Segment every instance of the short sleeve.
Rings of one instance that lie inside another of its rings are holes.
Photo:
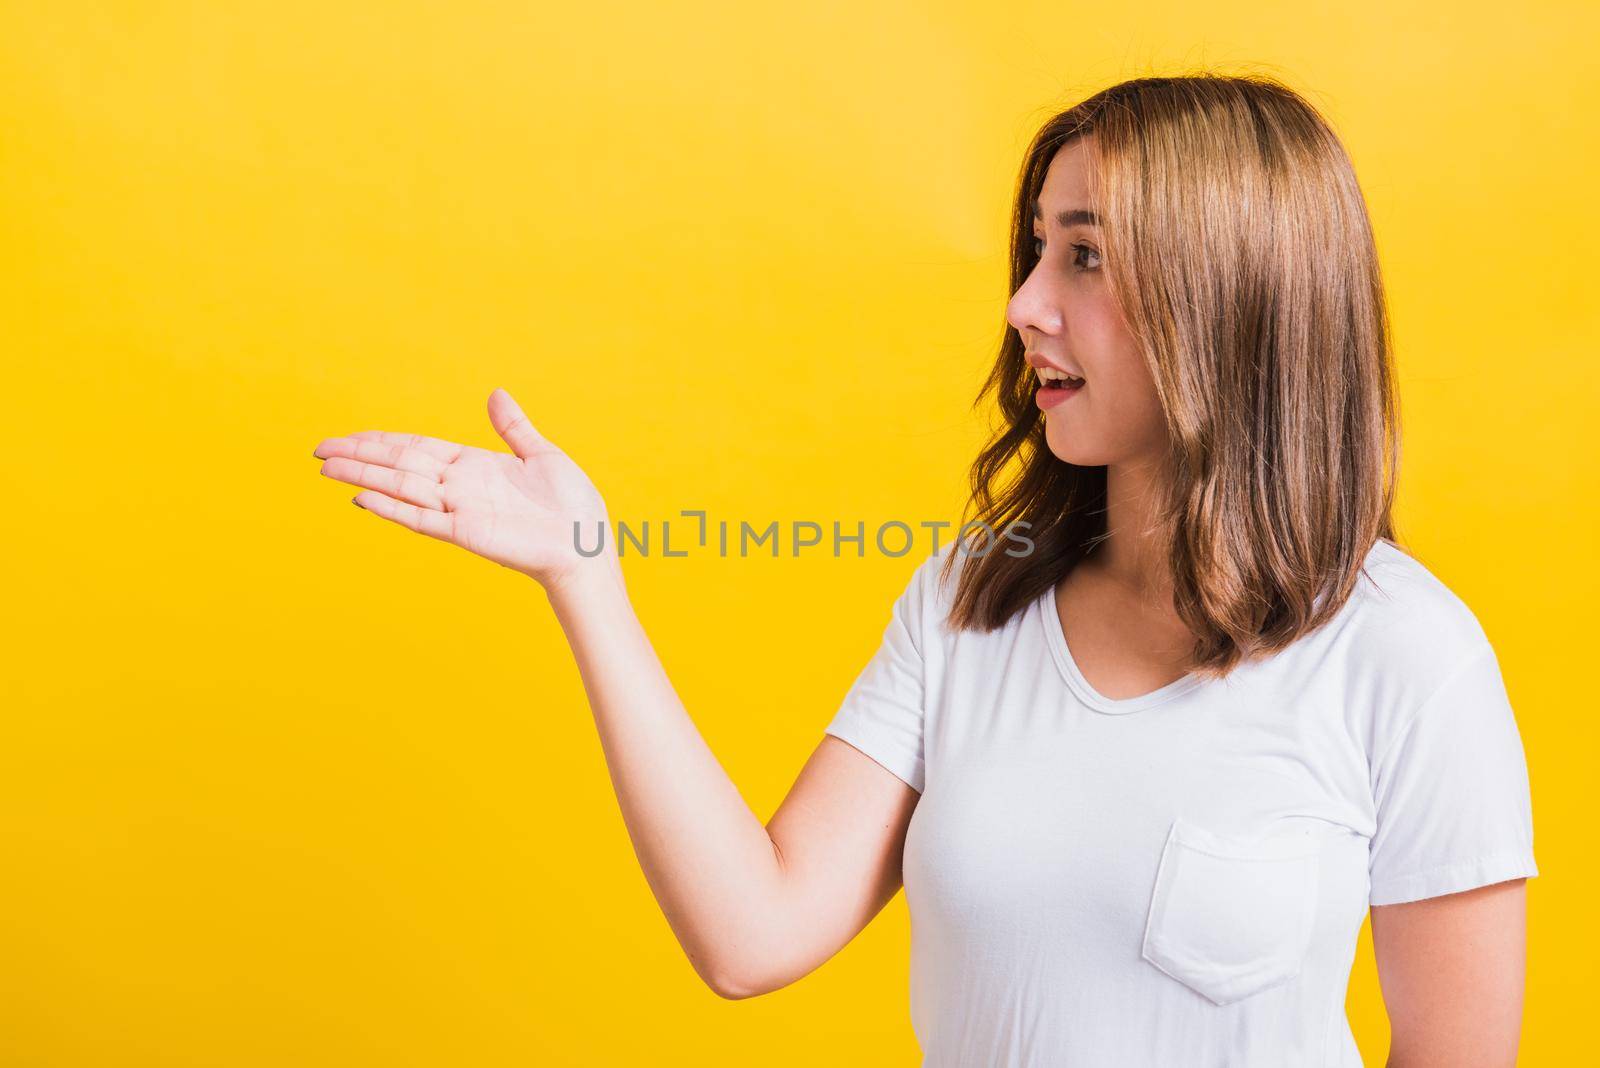
[[[878,648],[853,683],[825,731],[855,747],[921,793],[924,788],[925,764],[923,738],[925,681],[925,639],[923,630],[929,611],[929,595],[938,559],[936,555],[921,564],[892,606],[890,618]]]
[[[1485,645],[1461,664],[1416,712],[1372,769],[1377,826],[1369,847],[1370,905],[1382,905],[1413,901],[1538,874],[1533,853],[1529,780],[1522,743],[1493,648]]]

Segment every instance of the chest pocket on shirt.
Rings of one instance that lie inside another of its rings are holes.
[[[1143,958],[1219,1006],[1238,1001],[1298,976],[1307,951],[1317,904],[1320,841],[1309,832],[1298,831],[1261,838],[1227,837],[1179,820],[1173,823],[1162,852],[1142,945]]]

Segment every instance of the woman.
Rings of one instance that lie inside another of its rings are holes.
[[[322,442],[323,474],[361,487],[356,504],[528,574],[542,583],[580,667],[622,811],[649,884],[699,974],[725,998],[747,997],[791,984],[839,951],[904,884],[912,918],[912,1023],[929,1065],[1359,1065],[1342,1007],[1358,931],[1369,907],[1396,1068],[1513,1064],[1521,1020],[1525,878],[1535,874],[1526,766],[1494,651],[1471,611],[1395,541],[1390,511],[1398,452],[1384,296],[1363,198],[1339,140],[1304,99],[1268,79],[1201,76],[1123,82],[1049,121],[1030,147],[1018,187],[1007,336],[982,396],[993,395],[1005,420],[972,469],[974,518],[1027,536],[1000,543],[965,538],[922,562],[893,608],[887,631],[777,813],[764,828],[696,733],[630,607],[614,551],[588,559],[574,550],[573,523],[606,522],[601,495],[501,390],[488,411],[511,456],[408,435],[368,432]]]

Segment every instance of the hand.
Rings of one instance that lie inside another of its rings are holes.
[[[417,435],[371,431],[323,440],[313,454],[325,460],[321,474],[365,489],[353,499],[361,507],[412,530],[458,546],[534,578],[549,591],[588,571],[606,572],[620,581],[620,567],[609,537],[601,554],[587,558],[576,551],[575,526],[587,551],[594,547],[608,523],[605,505],[593,483],[569,457],[534,428],[508,392],[497,388],[488,399],[488,415],[495,430],[513,450],[508,454]]]

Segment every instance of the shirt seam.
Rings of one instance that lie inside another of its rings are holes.
[[[1368,897],[1387,896],[1385,892],[1393,891],[1398,885],[1430,879],[1439,875],[1482,867],[1490,862],[1521,861],[1533,862],[1532,847],[1525,845],[1509,849],[1498,850],[1453,862],[1416,870],[1399,875],[1388,876],[1378,882],[1369,884]]]
[[[1374,756],[1371,766],[1375,776],[1380,769],[1384,769],[1390,756],[1404,743],[1422,717],[1450,686],[1485,658],[1494,655],[1493,645],[1485,641],[1475,651],[1465,656],[1409,715],[1404,724],[1394,737],[1383,749],[1381,753]]]
[[[1205,680],[1194,671],[1166,685],[1136,697],[1126,698],[1109,698],[1095,690],[1082,675],[1066,641],[1053,585],[1036,599],[1033,608],[1042,626],[1044,640],[1052,660],[1069,691],[1086,706],[1100,714],[1119,715],[1140,712],[1159,707],[1197,689]]]

